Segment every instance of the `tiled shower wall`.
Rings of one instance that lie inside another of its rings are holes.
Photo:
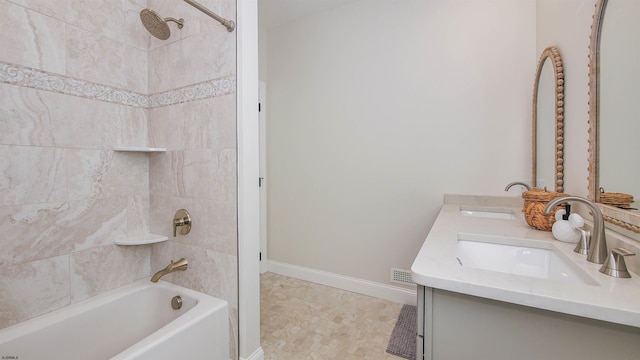
[[[190,266],[186,272],[168,275],[163,279],[226,299],[231,304],[230,329],[235,353],[237,321],[237,286],[235,124],[235,34],[180,0],[137,0],[99,1],[62,0],[0,0],[0,191],[0,329],[145,277],[165,266],[172,259],[187,257]],[[139,11],[148,6],[165,17],[185,18],[185,28],[180,30],[171,22],[172,37],[165,42],[151,38],[139,21]],[[174,212],[182,207],[190,211],[195,223],[189,235],[172,238],[170,225]],[[126,247],[114,245],[112,241],[149,232],[169,236],[170,240],[161,244]],[[201,3],[228,18],[235,19],[235,0],[208,0]],[[167,153],[146,154],[111,151],[116,146],[146,146],[167,147]]]

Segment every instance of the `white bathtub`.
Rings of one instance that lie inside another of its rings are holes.
[[[162,281],[152,284],[148,279],[137,282],[36,318],[0,330],[0,359],[36,360],[61,359],[67,360],[132,359],[188,359],[229,360],[228,306],[225,301]],[[170,304],[176,294],[182,298],[183,304],[181,309],[175,311]]]

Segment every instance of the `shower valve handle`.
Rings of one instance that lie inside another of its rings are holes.
[[[185,235],[189,233],[191,229],[192,221],[190,215],[186,209],[180,209],[175,213],[173,221],[173,237],[177,237],[177,232],[178,226],[180,229],[179,233],[182,235]]]

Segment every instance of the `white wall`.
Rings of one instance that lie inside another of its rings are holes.
[[[390,267],[409,268],[440,208],[444,193],[457,193],[501,195],[507,182],[530,179],[530,128],[531,94],[537,56],[535,50],[535,1],[417,0],[413,1],[365,0],[315,15],[268,31],[268,69],[269,259],[281,262],[388,284]]]

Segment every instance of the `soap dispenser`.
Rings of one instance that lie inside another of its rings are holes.
[[[582,233],[577,229],[584,225],[583,219],[577,214],[570,214],[570,205],[566,204],[565,209],[558,210],[555,215],[555,221],[552,227],[552,233],[557,240],[570,243],[579,243]]]

